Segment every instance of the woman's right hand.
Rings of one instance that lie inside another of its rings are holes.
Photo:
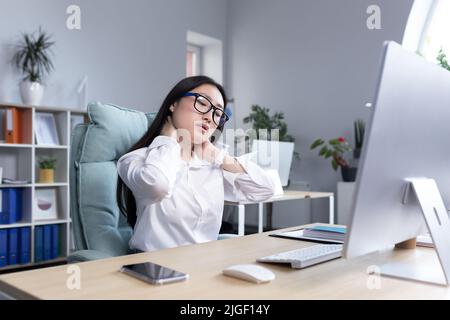
[[[168,116],[165,122],[161,131],[161,134],[167,136],[177,139],[177,130],[173,124],[171,116]]]

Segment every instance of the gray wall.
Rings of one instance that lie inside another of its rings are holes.
[[[330,138],[342,135],[347,131],[353,136],[353,120],[359,117],[367,119],[369,110],[363,106],[372,99],[377,75],[382,44],[384,40],[394,40],[400,43],[413,0],[390,1],[385,0],[230,0],[228,28],[228,74],[227,83],[231,94],[235,99],[237,119],[247,115],[252,104],[260,104],[274,111],[281,111],[285,113],[289,131],[296,139],[296,150],[300,152],[302,160],[293,162],[291,179],[311,182],[313,190],[336,192],[336,183],[340,178],[340,174],[333,171],[329,162],[317,156],[317,152],[308,151],[310,144],[318,137]],[[305,207],[296,201],[275,205],[275,226],[309,222],[309,216],[301,209]],[[368,30],[366,26],[366,8],[373,3],[381,6],[381,30]],[[327,221],[327,200],[317,200],[312,203],[313,221]]]
[[[85,74],[89,76],[89,100],[100,100],[133,107],[145,111],[156,110],[170,87],[185,74],[185,51],[186,33],[188,29],[223,40],[225,51],[225,86],[236,101],[235,119],[241,119],[248,114],[251,105],[257,103],[276,111],[284,111],[290,132],[296,139],[296,148],[303,160],[294,161],[291,176],[293,180],[310,181],[314,190],[335,191],[339,174],[332,171],[329,163],[307,149],[316,137],[334,137],[352,131],[353,120],[358,117],[367,118],[369,110],[362,107],[372,99],[382,42],[387,39],[401,41],[412,0],[144,0],[39,0],[0,0],[0,101],[20,102],[17,83],[19,79],[8,63],[11,56],[11,48],[20,33],[36,30],[39,24],[55,36],[55,71],[49,78],[44,104],[73,106],[78,102],[73,92]],[[279,226],[309,222],[308,204],[286,202],[275,206],[275,225]],[[69,4],[78,4],[82,11],[82,31],[71,31],[65,28],[66,9]],[[366,8],[371,4],[379,4],[381,8],[382,29],[370,31],[366,27]],[[327,217],[327,201],[316,201],[312,203],[314,221],[325,221]],[[256,210],[250,207],[250,222],[255,222]]]
[[[48,79],[48,85],[43,104],[66,106],[77,105],[76,88],[85,74],[89,77],[88,99],[115,103],[145,111],[157,109],[170,88],[185,75],[185,59],[186,33],[188,29],[226,41],[226,1],[220,0],[78,0],[0,0],[0,101],[20,102],[18,83],[19,79],[8,63],[11,55],[11,44],[14,45],[21,32],[30,32],[36,30],[39,25],[53,35],[56,42],[55,51],[55,71]],[[71,31],[66,28],[66,8],[73,3],[81,6],[81,31]]]

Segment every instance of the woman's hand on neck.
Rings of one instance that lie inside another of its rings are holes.
[[[171,116],[168,116],[161,131],[161,135],[167,136],[175,139],[179,144],[181,149],[180,154],[181,159],[185,161],[191,161],[192,145],[188,139],[184,139],[184,135],[187,133],[182,130],[179,130],[174,126],[173,121]]]

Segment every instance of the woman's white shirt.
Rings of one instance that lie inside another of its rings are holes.
[[[249,159],[246,155],[236,158],[246,171],[245,173],[232,173],[225,170],[220,166],[208,162],[199,158],[194,154],[191,161],[187,162],[181,159],[180,152],[180,146],[175,139],[167,136],[157,136],[149,146],[135,150],[122,156],[117,163],[117,170],[124,183],[130,188],[136,200],[137,219],[133,234],[129,244],[131,249],[138,249],[144,251],[150,251],[209,241],[217,239],[221,225],[224,204],[224,200],[235,201],[247,200],[252,201],[262,201],[271,197],[274,193],[274,186],[270,178],[263,169]]]

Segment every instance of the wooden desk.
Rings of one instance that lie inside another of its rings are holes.
[[[380,289],[370,289],[367,285],[370,279],[366,272],[367,268],[388,258],[400,261],[411,259],[424,259],[435,257],[434,250],[429,248],[419,248],[415,250],[398,250],[363,257],[352,260],[338,259],[305,269],[297,270],[284,265],[260,264],[274,271],[276,277],[271,283],[256,284],[224,276],[220,272],[231,264],[254,263],[256,258],[280,252],[313,245],[314,243],[270,237],[265,233],[253,235],[170,249],[77,264],[81,272],[81,289],[69,290],[66,285],[68,265],[4,275],[0,276],[0,291],[9,292],[12,286],[36,297],[44,299],[200,299],[208,300],[221,299],[342,299],[450,299],[450,288],[403,280],[380,277]],[[159,286],[150,285],[121,273],[118,270],[123,264],[151,261],[191,274],[187,281]]]
[[[329,198],[329,219],[328,223],[333,224],[335,223],[334,210],[334,194],[327,192],[315,192],[305,191],[285,190],[283,195],[274,196],[267,200],[262,202],[258,202],[242,201],[238,202],[230,201],[225,201],[225,205],[230,205],[238,207],[238,235],[245,235],[245,205],[250,204],[258,204],[258,233],[261,233],[263,230],[263,205],[267,203],[267,212],[269,224],[268,228],[272,230],[272,222],[273,202],[292,200],[310,199],[325,198]]]

